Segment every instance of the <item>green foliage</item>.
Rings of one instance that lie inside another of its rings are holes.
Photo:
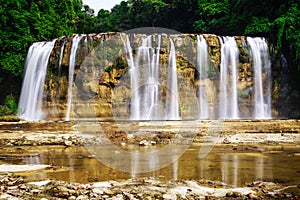
[[[0,44],[1,48],[0,61],[0,65],[1,69],[11,73],[13,76],[21,76],[23,73],[23,69],[25,62],[27,50],[32,43],[36,41],[51,40],[56,37],[73,33],[76,29],[76,20],[78,20],[78,16],[81,12],[82,4],[81,0],[67,0],[63,1],[51,0],[45,0],[41,1],[37,0],[30,1],[22,0],[0,0],[1,5],[0,12],[1,17],[0,22],[1,27],[0,34]]]
[[[17,101],[16,101],[15,97],[14,97],[10,95],[6,97],[6,102],[5,100],[4,106],[5,106],[14,114],[16,114],[18,107]]]
[[[112,66],[106,66],[102,69],[106,72],[111,72],[112,70]]]
[[[79,19],[76,25],[77,29],[75,30],[79,33],[88,32],[93,32],[94,28],[95,25],[96,27],[95,21],[93,24],[94,14],[94,10],[93,10],[87,5],[83,5],[83,8],[81,13],[79,14],[78,19]]]
[[[230,14],[230,6],[228,2],[229,1],[198,1],[198,6],[199,20],[194,23],[194,25],[195,29],[202,33],[210,33],[223,34],[220,32],[227,30],[223,28],[228,25],[223,23],[227,18]]]
[[[0,105],[0,116],[16,115],[15,114],[17,113],[17,109],[18,107],[17,102],[15,98],[13,96],[9,95],[8,97],[7,95],[4,105]]]
[[[124,31],[129,30],[134,28],[145,27],[161,27],[173,29],[183,32],[193,32],[193,24],[197,17],[196,12],[197,4],[197,0],[126,0],[128,1],[123,1],[119,4],[113,7],[110,11],[104,10],[100,10],[97,16],[89,18],[89,22],[90,28],[85,29],[85,33],[97,32],[120,31]]]
[[[263,36],[269,38],[279,49],[282,52],[286,55],[288,54],[288,58],[294,66],[300,70],[300,31],[299,27],[300,11],[300,5],[298,0],[291,0],[287,1],[283,0],[267,0],[263,1],[249,0],[224,0],[220,1],[214,0],[198,0],[198,18],[194,23],[195,31],[203,33],[213,33],[223,35],[242,35]]]
[[[25,58],[24,54],[18,53],[11,55],[11,53],[9,52],[5,52],[7,53],[2,54],[0,62],[0,66],[1,65],[3,70],[5,70],[9,71],[15,76],[17,76],[22,75],[23,71],[23,63],[25,63]]]
[[[244,33],[247,35],[255,35],[253,34],[259,35],[263,33],[266,33],[270,31],[272,27],[272,23],[270,23],[268,18],[263,18],[253,17],[250,22],[247,26]]]
[[[16,100],[12,95],[8,95],[10,96],[7,96],[5,101],[4,104],[5,105],[0,105],[0,116],[5,116],[14,115],[16,114],[18,109],[18,105]]]
[[[267,0],[263,1],[249,0],[137,0],[131,0],[123,1],[119,4],[113,7],[110,11],[101,9],[96,16],[94,12],[89,6],[83,4],[81,0],[66,0],[62,1],[52,0],[0,0],[1,5],[0,10],[0,23],[1,27],[0,34],[0,44],[1,48],[0,59],[0,64],[1,70],[8,72],[15,76],[22,76],[27,50],[34,41],[49,40],[64,35],[69,35],[75,33],[95,33],[115,31],[125,31],[135,28],[148,26],[169,28],[180,32],[189,33],[212,33],[222,35],[244,35],[263,36],[267,37],[280,48],[281,52],[289,53],[288,57],[300,70],[300,31],[299,27],[300,11],[298,0]]]
[[[282,34],[282,37],[285,37],[287,44],[285,45],[290,45],[290,47],[289,51],[292,55],[289,56],[296,58],[294,60],[294,64],[297,65],[299,70],[300,70],[300,21],[299,23],[300,15],[300,4],[296,2],[290,1],[287,7],[287,11],[282,15],[285,19],[285,30],[284,28],[285,33]]]
[[[12,113],[10,109],[6,106],[2,105],[0,105],[0,117],[3,116],[11,115]]]
[[[128,68],[128,65],[125,57],[121,57],[119,56],[114,62],[112,66],[113,68],[120,69],[124,69]]]
[[[276,31],[277,29],[277,38],[276,36],[277,41],[276,41],[278,46],[281,48],[282,46],[282,41],[281,41],[284,35],[284,33],[286,21],[284,17],[281,17],[277,18],[274,22],[274,27]]]

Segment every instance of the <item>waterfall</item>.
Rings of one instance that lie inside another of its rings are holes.
[[[130,119],[133,120],[138,120],[140,119],[139,104],[139,98],[138,81],[139,73],[135,65],[135,64],[132,53],[132,49],[130,43],[129,37],[130,36],[126,35],[126,40],[125,42],[121,34],[121,38],[124,44],[124,48],[126,53],[126,56],[129,67],[130,80],[131,90],[131,94],[130,113]]]
[[[126,34],[114,35],[121,46],[117,56],[123,56],[125,51],[128,67],[121,70],[117,67],[107,74],[118,84],[124,84],[124,97],[121,103],[116,100],[117,106],[121,106],[126,116],[121,119],[140,120],[176,120],[185,119],[186,113],[190,112],[189,117],[200,119],[213,119],[216,113],[218,119],[239,119],[249,117],[256,119],[271,119],[271,62],[267,44],[264,38],[253,37],[232,37],[209,35],[197,35],[194,41],[195,35],[169,35],[162,33],[160,34]],[[64,116],[66,121],[70,120],[72,106],[74,99],[72,99],[73,89],[75,61],[81,61],[87,59],[92,72],[95,76],[101,73],[102,68],[107,65],[112,67],[119,62],[98,56],[93,50],[95,42],[100,42],[100,47],[111,40],[95,35],[84,36],[79,34],[70,39],[62,38],[48,42],[36,42],[29,48],[25,68],[25,74],[19,104],[19,117],[30,121],[42,120],[49,116],[54,118]],[[47,67],[50,59],[48,72],[55,69],[55,74],[49,78],[49,85],[45,86],[45,82],[47,74]],[[89,86],[80,88],[85,92],[86,88],[91,88],[96,91],[101,83],[96,81],[99,85],[89,82]],[[62,68],[63,59],[69,57],[69,68]],[[109,97],[95,92],[95,96],[101,103],[103,98]],[[107,111],[99,117],[111,117]],[[97,104],[92,102],[95,101],[87,98],[92,107]],[[106,86],[114,92],[114,84]],[[76,57],[78,48],[86,48],[80,50],[80,54]],[[68,84],[63,87],[59,84],[65,83],[68,78]],[[61,109],[60,103],[66,106],[66,110]],[[218,64],[220,60],[220,67],[211,65],[214,63]],[[44,93],[44,87],[52,90]],[[114,103],[105,98],[107,104]],[[220,42],[220,50],[216,45]],[[93,53],[89,58],[89,51]],[[81,40],[84,45],[79,45]],[[60,52],[59,57],[56,52]],[[125,85],[124,81],[129,81]],[[218,105],[213,104],[217,101]],[[125,76],[127,72],[129,76]]]
[[[238,57],[239,51],[234,37],[218,37],[221,45],[221,53],[220,76],[220,86],[219,109],[219,119],[239,119],[238,99],[237,84],[238,79],[237,70]]]
[[[160,46],[162,38],[162,35],[158,34],[159,35],[151,35],[140,39],[142,44],[138,47],[135,58],[134,58],[130,44],[128,35],[126,35],[126,41],[121,37],[123,41],[127,57],[129,68],[131,87],[130,119],[133,120],[176,120],[180,118],[179,115],[178,90],[177,83],[176,56],[175,47],[173,40],[169,38],[171,48],[168,61],[167,84],[166,102],[164,106],[161,99],[160,85],[161,87],[160,78]],[[156,42],[153,41],[156,37]],[[153,46],[154,43],[158,45]]]
[[[199,74],[199,78],[200,84],[198,88],[198,93],[199,109],[199,113],[198,118],[201,119],[205,119],[209,118],[209,108],[206,87],[204,84],[205,79],[207,78],[207,74],[205,70],[209,64],[208,61],[209,56],[208,55],[208,46],[206,41],[203,36],[204,35],[197,35],[197,69]]]
[[[82,37],[83,36],[76,35],[72,40],[72,45],[70,54],[69,67],[68,85],[68,92],[67,107],[66,116],[65,120],[68,121],[70,120],[70,115],[72,100],[73,90],[72,92],[73,87],[74,71],[76,58],[76,54],[79,43]]]
[[[254,38],[248,37],[247,40],[250,46],[251,51],[252,55],[253,64],[254,78],[254,110],[253,117],[256,119],[271,119],[271,96],[270,85],[271,69],[270,58],[267,45],[264,38],[257,38],[259,37]]]
[[[54,46],[56,40],[49,42],[38,42],[33,44],[29,49],[26,61],[25,70],[25,74],[21,93],[18,108],[18,116],[23,119],[31,121],[36,121],[44,119],[45,115],[42,110],[42,101],[43,97],[44,87],[45,78],[47,74],[47,68],[49,57]]]
[[[62,61],[64,53],[65,43],[66,45],[66,40],[63,40],[63,42],[61,46],[60,53],[59,61],[58,70],[58,76],[62,75],[61,74],[61,69]]]
[[[168,85],[167,89],[166,110],[167,120],[178,120],[180,119],[179,114],[179,104],[178,99],[179,101],[178,90],[177,77],[176,58],[176,52],[174,43],[171,37],[170,39],[170,52],[168,66],[168,74],[167,85]]]
[[[159,108],[160,108],[159,103],[159,68],[160,47],[161,39],[161,35],[157,35],[158,41],[158,46],[155,48],[150,46],[152,45],[152,37],[148,37],[147,41],[148,45],[147,46],[151,47],[150,52],[148,51],[147,60],[147,71],[148,77],[147,75],[146,81],[143,101],[144,103],[142,104],[143,108],[142,107],[141,111],[145,111],[146,115],[146,116],[141,113],[142,119],[155,120],[162,119],[161,116]]]
[[[152,35],[142,39],[142,43],[137,52],[135,61],[132,54],[132,50],[130,46],[128,35],[126,35],[127,42],[126,45],[128,53],[128,62],[130,66],[131,90],[131,114],[130,119],[135,120],[145,120],[156,119],[160,116],[156,116],[157,110],[155,109],[158,102],[159,80],[159,51],[160,45],[161,35],[158,35],[158,46],[156,50],[152,46]],[[139,76],[143,74],[143,79]]]
[[[161,36],[159,34],[158,39],[158,46],[156,51],[152,44],[152,37],[154,36],[149,36],[145,38],[142,38],[142,45],[138,49],[135,66],[139,68],[139,74],[143,74],[146,76],[141,79],[141,77],[138,77],[141,83],[136,87],[134,87],[134,92],[136,92],[137,97],[134,98],[140,101],[138,104],[139,106],[138,110],[139,114],[139,119],[144,120],[151,120],[161,118],[158,115],[157,105],[159,100],[158,96],[159,90],[159,56],[160,40]],[[137,77],[136,75],[132,74],[133,79]],[[140,82],[134,80],[132,82]],[[135,73],[136,70],[132,72]]]

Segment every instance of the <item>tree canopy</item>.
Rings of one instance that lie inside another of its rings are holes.
[[[0,61],[1,71],[7,71],[16,76],[22,75],[28,47],[35,41],[51,40],[59,36],[71,34],[76,30],[76,21],[81,12],[82,4],[81,0],[66,0],[62,1],[54,0],[1,0],[0,17],[1,15],[0,22],[1,26],[0,35],[0,44],[1,48]]]
[[[50,40],[60,36],[76,33],[95,33],[115,31],[123,31],[135,28],[151,26],[169,28],[184,33],[212,33],[222,35],[241,35],[264,36],[270,39],[274,44],[278,46],[279,50],[285,53],[292,62],[294,67],[300,69],[300,32],[299,28],[300,10],[298,0],[267,0],[263,1],[249,0],[131,0],[123,1],[119,4],[113,7],[110,11],[101,9],[97,14],[88,6],[83,4],[81,0],[1,0],[0,12],[1,18],[0,42],[1,50],[0,59],[1,73],[9,73],[15,76],[20,76],[22,75],[28,47],[35,41]]]

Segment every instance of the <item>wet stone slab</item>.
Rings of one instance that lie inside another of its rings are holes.
[[[62,145],[69,146],[91,144],[107,144],[111,143],[118,144],[140,144],[141,141],[147,141],[152,144],[167,144],[173,141],[180,142],[184,143],[186,139],[194,143],[202,143],[205,139],[213,137],[219,143],[281,143],[298,143],[300,140],[300,120],[247,120],[225,121],[215,121],[203,120],[201,121],[185,121],[181,122],[177,121],[157,122],[132,122],[96,121],[74,122],[47,122],[31,123],[27,122],[11,123],[0,123],[0,145],[5,146],[40,145]],[[175,139],[180,137],[181,139]]]

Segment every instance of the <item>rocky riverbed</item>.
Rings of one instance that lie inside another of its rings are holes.
[[[43,122],[35,123],[22,121],[8,123],[4,122],[0,123],[0,145],[9,146],[32,145],[64,145],[68,146],[77,145],[81,145],[92,142],[99,144],[103,144],[111,142],[123,145],[129,144],[150,145],[162,143],[163,144],[171,142],[173,138],[184,136],[184,138],[190,139],[192,143],[201,143],[209,137],[214,137],[216,142],[227,144],[232,143],[296,143],[300,143],[300,120],[248,120],[226,121],[208,121],[199,121],[191,123],[187,122],[166,122],[157,124],[154,122],[104,122]],[[87,132],[96,132],[96,135],[89,137],[82,137]]]
[[[83,129],[80,122],[46,122],[32,123],[23,121],[14,123],[0,123],[0,140],[1,148],[15,147],[56,146],[74,147],[92,143],[97,144],[108,144],[112,142],[123,147],[128,145],[145,146],[161,145],[191,139],[193,145],[198,145],[213,138],[213,143],[223,146],[231,145],[232,151],[245,151],[255,146],[300,145],[300,120],[243,120],[241,121],[220,121],[216,122],[206,121],[200,121],[195,124],[191,123],[179,124],[175,122],[167,122],[160,124],[145,122],[123,122],[118,124],[113,122],[86,122]],[[32,174],[47,170],[62,170],[53,165],[2,165],[0,167],[0,178],[1,190],[0,199],[119,199],[300,199],[300,184],[292,184],[278,183],[259,180],[254,180],[240,187],[235,187],[224,182],[196,178],[175,180],[165,180],[157,178],[145,177],[97,182],[97,180],[91,180],[87,183],[68,181],[60,181],[56,179],[43,179],[33,182],[27,179],[25,175],[15,171],[28,171]],[[88,133],[93,131],[98,133],[90,137],[83,137],[82,131]],[[241,144],[248,148],[240,147]],[[292,156],[298,156],[294,152]]]
[[[162,199],[166,200],[181,199],[187,199],[191,200],[198,199],[298,199],[300,196],[300,185],[289,186],[285,186],[269,182],[265,182],[257,181],[249,183],[244,187],[240,188],[233,188],[227,187],[225,183],[206,180],[190,180],[170,181],[162,182],[151,178],[147,178],[132,180],[97,182],[86,184],[74,183],[51,180],[45,180],[37,182],[24,182],[23,177],[14,177],[10,175],[0,175],[1,191],[0,199],[44,199],[72,199],[76,200],[101,199],[113,199],[111,200],[128,199],[132,200],[137,199]]]

